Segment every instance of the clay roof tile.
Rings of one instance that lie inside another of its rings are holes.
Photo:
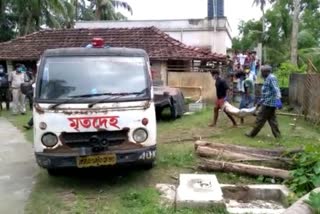
[[[177,59],[186,60],[199,59],[208,60],[225,61],[226,57],[223,55],[214,54],[209,51],[205,51],[202,49],[188,46],[173,38],[158,29],[154,27],[147,27],[145,28],[116,28],[78,29],[67,29],[43,30],[21,37],[0,44],[0,59],[5,60],[37,60],[44,50],[53,48],[76,47],[82,47],[91,42],[92,37],[101,37],[105,40],[105,44],[109,45],[112,47],[119,47],[140,48],[146,50],[150,58],[156,60]]]

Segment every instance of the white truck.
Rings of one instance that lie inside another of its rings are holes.
[[[33,111],[34,123],[34,143],[35,155],[38,165],[47,169],[50,175],[54,175],[62,168],[75,167],[79,168],[108,166],[119,164],[142,164],[148,168],[152,167],[156,157],[156,119],[149,59],[147,54],[144,50],[136,49],[105,47],[102,39],[95,38],[89,48],[67,48],[46,50],[41,57],[35,87],[35,102]]]

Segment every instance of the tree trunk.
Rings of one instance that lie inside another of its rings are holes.
[[[5,5],[6,5],[4,1],[5,0],[0,0],[0,21],[2,21],[3,16],[4,18],[5,9]]]
[[[287,209],[286,210],[283,214],[313,214],[314,212],[309,205],[304,202],[306,200],[308,200],[310,193],[307,194],[301,198]],[[320,188],[316,188],[318,189],[315,189],[311,192],[320,192]]]
[[[266,48],[265,45],[264,41],[265,37],[265,28],[266,30],[265,23],[265,16],[264,9],[262,9],[262,41],[261,39],[262,45],[262,51],[263,55],[261,60],[263,64],[265,64],[267,60]]]
[[[32,18],[30,14],[27,19],[26,23],[22,36],[29,34],[30,28],[31,30]]]
[[[221,149],[217,149],[205,146],[199,146],[196,150],[196,152],[200,157],[213,158],[228,160],[240,160],[247,159],[251,159],[254,157],[244,154],[240,153],[236,153],[231,151]]]
[[[220,149],[216,149],[204,146],[199,146],[196,151],[197,154],[201,157],[209,158],[213,158],[216,160],[225,160],[235,162],[252,162],[261,165],[287,169],[292,165],[291,161],[288,159],[277,157],[253,154],[247,154]]]
[[[280,157],[286,155],[298,153],[304,151],[301,149],[288,150],[282,149],[261,149],[249,147],[235,145],[229,144],[213,143],[205,141],[197,141],[195,144],[195,149],[196,149],[200,146],[205,146],[216,149],[220,149],[246,154],[252,155],[252,154],[256,155],[260,155],[276,157]]]
[[[286,170],[278,169],[267,167],[252,165],[243,164],[220,161],[211,160],[203,159],[200,164],[199,168],[206,171],[220,171],[229,172],[259,176],[278,177],[278,178],[287,179],[291,178],[290,173],[290,172]]]
[[[300,0],[294,0],[293,3],[294,8],[293,17],[292,33],[291,40],[291,63],[297,66],[298,64],[298,42],[299,24],[299,20],[300,4]]]
[[[96,3],[96,7],[95,16],[96,20],[101,20],[101,0],[97,0]]]
[[[78,12],[79,8],[78,0],[75,0],[75,20],[77,23],[78,19],[78,14],[79,10]],[[73,23],[73,20],[72,21]]]

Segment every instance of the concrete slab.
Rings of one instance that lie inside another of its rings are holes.
[[[224,199],[225,199],[227,211],[231,214],[242,214],[246,213],[259,214],[272,214],[283,213],[286,209],[285,205],[287,196],[289,195],[289,190],[283,185],[248,185],[240,186],[228,184],[221,184]]]
[[[26,141],[23,134],[9,122],[2,118],[0,118],[0,182],[0,213],[20,214],[24,212],[24,208],[35,181],[35,177],[38,171],[34,158],[34,152],[33,154],[32,144]]]
[[[210,206],[215,204],[224,205],[223,198],[223,194],[217,179],[215,175],[199,174],[181,174],[179,180],[179,186],[177,189],[176,202],[177,206],[182,207],[188,206],[189,207]]]

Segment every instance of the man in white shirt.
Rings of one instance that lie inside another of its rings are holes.
[[[13,100],[12,113],[15,115],[21,113],[21,114],[25,114],[26,110],[25,105],[25,95],[22,93],[21,88],[21,84],[25,82],[25,74],[26,70],[24,66],[22,65],[17,65],[15,70],[9,73],[9,80],[12,93]]]
[[[241,67],[241,69],[245,68],[243,67],[245,63],[245,60],[247,56],[246,54],[240,53],[238,56]]]

